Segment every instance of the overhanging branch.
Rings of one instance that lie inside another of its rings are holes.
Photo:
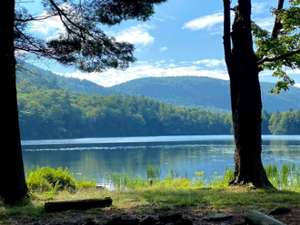
[[[57,14],[55,14],[51,15],[53,14],[44,16],[38,17],[30,17],[22,19],[23,18],[15,18],[15,21],[18,22],[23,22],[27,23],[25,22],[39,21],[46,20],[52,17],[57,16]]]
[[[295,55],[298,54],[300,54],[300,49],[298,49],[293,51],[292,51],[278,56],[270,58],[271,57],[265,57],[258,61],[257,63],[258,65],[262,65],[263,63],[270,62],[274,62],[280,60],[282,60]]]
[[[86,32],[88,32],[84,27],[80,26],[74,22],[67,16],[63,10],[59,8],[59,7],[53,0],[49,0],[49,1],[51,4],[55,9],[59,15],[62,22],[66,28],[67,29],[71,32],[76,34],[77,33],[71,29],[65,22],[62,17],[64,17],[66,20],[68,22],[73,26],[79,30],[80,32],[81,33],[76,35],[78,35],[82,37],[83,39],[84,37],[83,33]]]

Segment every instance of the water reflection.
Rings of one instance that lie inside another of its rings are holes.
[[[146,170],[148,165],[152,165],[159,168],[161,178],[170,175],[171,173],[181,177],[186,177],[193,178],[196,171],[204,171],[206,180],[210,179],[217,174],[221,175],[225,169],[233,167],[233,155],[234,147],[232,141],[225,141],[213,142],[213,141],[194,144],[145,146],[102,147],[95,145],[82,147],[82,145],[74,146],[59,146],[55,152],[55,147],[51,146],[51,151],[44,150],[38,151],[24,151],[24,158],[26,170],[41,166],[66,167],[70,169],[78,178],[89,179],[101,182],[109,175],[113,173],[125,173],[134,176],[146,177]],[[292,163],[300,166],[300,141],[271,140],[263,142],[263,160],[265,164],[275,164]],[[82,151],[65,151],[71,148],[78,148]],[[31,150],[35,146],[30,146]]]

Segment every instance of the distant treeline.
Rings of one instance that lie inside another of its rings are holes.
[[[41,89],[34,87],[29,87],[31,89],[19,91],[19,114],[21,131],[23,139],[75,138],[82,137],[136,136],[155,135],[185,135],[208,134],[230,134],[232,130],[231,125],[231,117],[229,113],[219,112],[214,112],[197,108],[187,108],[161,103],[157,101],[142,97],[108,96],[90,96],[70,93],[58,90]],[[290,111],[292,112],[264,114],[263,123],[263,133],[282,134],[300,134],[300,111]]]

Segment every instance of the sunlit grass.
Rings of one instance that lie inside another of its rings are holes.
[[[30,191],[29,199],[19,206],[11,207],[7,207],[0,202],[0,224],[4,223],[5,218],[20,216],[29,216],[34,217],[43,215],[43,203],[50,200],[69,200],[93,198],[101,198],[109,196],[113,199],[113,207],[123,209],[148,209],[170,207],[193,206],[209,208],[245,208],[270,209],[277,206],[300,207],[300,173],[298,167],[291,165],[283,165],[282,167],[270,166],[265,167],[270,180],[279,191],[258,190],[250,186],[238,187],[231,187],[227,185],[233,176],[233,170],[225,170],[223,177],[217,177],[208,183],[204,181],[205,174],[200,171],[196,173],[194,179],[191,179],[169,176],[160,180],[158,170],[152,168],[147,178],[131,177],[127,175],[114,174],[110,177],[111,181],[114,185],[114,190],[100,189],[96,189],[95,182],[83,181],[77,181],[68,170],[58,169],[51,170],[40,168],[30,173],[31,178],[30,182],[38,186],[38,181],[42,181],[41,185],[46,184],[42,178],[47,174],[52,174],[51,181],[57,176],[64,179],[54,182],[50,189],[43,190],[35,186]],[[74,181],[75,189],[63,188],[62,183],[68,186],[66,181]],[[30,189],[34,186],[29,185]]]
[[[151,177],[147,176],[147,178],[133,177],[126,174],[113,174],[108,178],[113,185],[115,189],[120,190],[160,189],[182,189],[209,188],[219,189],[222,188],[227,188],[229,183],[233,178],[234,174],[232,169],[226,169],[223,176],[217,177],[212,178],[210,182],[204,182],[205,175],[203,171],[196,172],[193,179],[182,177],[175,177],[171,175],[161,179],[160,180],[158,172],[155,177],[152,172],[151,172],[152,176]],[[269,179],[276,189],[280,190],[293,191],[300,192],[300,168],[293,165],[284,164],[280,167],[274,165],[270,165],[266,166],[266,172]],[[154,170],[151,167],[151,171]]]

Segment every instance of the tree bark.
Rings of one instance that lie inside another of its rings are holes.
[[[262,149],[261,146],[262,142],[261,137],[261,124],[262,110],[261,93],[259,79],[259,69],[257,65],[257,58],[254,52],[251,27],[251,0],[239,0],[236,8],[235,17],[232,27],[232,31],[230,34],[230,0],[224,0],[224,37],[225,59],[227,66],[230,80],[232,115],[233,121],[235,143],[236,147],[235,152],[235,176],[231,184],[244,184],[251,183],[255,186],[261,188],[267,188],[272,186],[267,177],[262,163],[261,156]]]
[[[0,196],[3,197],[6,202],[13,203],[22,199],[26,195],[27,191],[24,172],[20,136],[18,114],[16,84],[16,77],[15,66],[16,64],[14,52],[14,33],[15,1],[11,0],[6,0],[1,3],[0,12],[0,49],[1,73],[2,85],[1,102],[4,103],[1,110],[2,114],[2,127],[3,132],[1,133],[2,139],[1,145],[0,166],[1,179],[0,190]]]

